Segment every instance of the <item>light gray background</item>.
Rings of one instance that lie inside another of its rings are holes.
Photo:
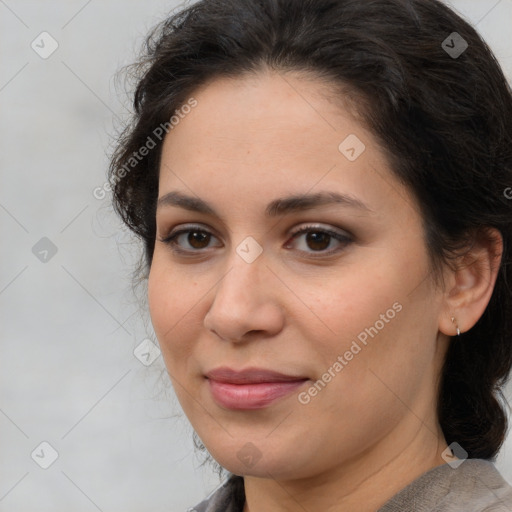
[[[98,201],[92,191],[104,184],[108,152],[115,129],[126,115],[127,98],[113,79],[117,69],[132,61],[147,30],[178,5],[176,1],[71,0],[0,0],[0,167],[1,171],[0,208],[1,237],[0,300],[2,356],[0,362],[0,512],[95,512],[185,511],[219,484],[209,469],[199,469],[201,458],[194,454],[190,429],[169,386],[160,356],[147,368],[132,354],[136,346],[153,333],[135,299],[130,284],[130,266],[139,258],[136,246],[111,212],[107,198]],[[459,1],[452,4],[474,23],[496,53],[508,76],[512,79],[512,0]],[[58,50],[44,60],[30,46],[46,30],[58,43]],[[496,464],[506,479],[512,483],[512,435]],[[42,237],[48,237],[58,250],[43,263],[31,249]],[[50,461],[50,450],[39,444],[46,440],[58,453],[58,459],[46,470],[37,465]],[[509,385],[507,396],[511,402],[512,389]]]

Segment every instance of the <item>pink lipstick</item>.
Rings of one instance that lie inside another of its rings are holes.
[[[263,408],[298,389],[309,378],[301,376],[294,376],[259,368],[250,368],[240,371],[236,371],[226,367],[221,367],[206,373],[211,393],[213,398],[217,404],[228,409],[251,410]]]

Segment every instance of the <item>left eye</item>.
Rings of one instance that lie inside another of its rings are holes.
[[[349,244],[352,240],[350,236],[347,234],[336,232],[328,229],[316,227],[305,227],[292,234],[292,240],[299,240],[297,250],[308,253],[314,253],[329,254],[338,250]],[[287,244],[286,248],[289,248],[291,244]],[[332,248],[333,242],[336,247]]]

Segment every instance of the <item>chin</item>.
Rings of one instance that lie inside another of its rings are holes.
[[[268,439],[263,438],[251,441],[249,437],[245,439],[235,438],[230,440],[222,446],[216,445],[214,450],[210,444],[204,443],[209,452],[220,465],[231,473],[242,476],[251,476],[261,478],[269,478],[283,480],[302,478],[306,477],[310,472],[308,461],[312,459],[314,455],[301,452],[295,448],[288,448],[281,443],[273,443]]]

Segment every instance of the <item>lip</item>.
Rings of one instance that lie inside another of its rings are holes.
[[[291,393],[304,384],[309,378],[302,376],[288,375],[265,369],[253,368],[237,371],[226,367],[222,367],[210,371],[205,374],[213,398],[217,404],[228,409],[243,410],[251,410],[264,408]]]
[[[208,372],[204,375],[209,379],[220,382],[234,384],[247,384],[294,381],[303,380],[307,380],[309,377],[301,376],[297,376],[289,375],[266,369],[252,367],[244,370],[234,370],[228,367],[219,367]]]

